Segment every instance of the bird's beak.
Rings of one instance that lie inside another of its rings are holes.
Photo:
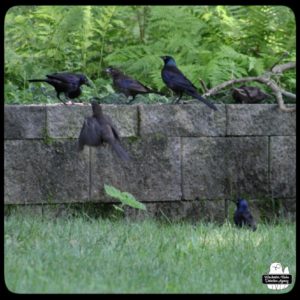
[[[165,56],[160,56],[160,57],[163,61],[165,58]]]
[[[111,69],[107,68],[103,70],[104,72],[110,74],[110,70]]]

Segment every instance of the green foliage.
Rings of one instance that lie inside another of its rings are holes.
[[[296,60],[295,32],[296,28],[294,14],[288,7],[282,6],[106,6],[87,6],[15,6],[8,11],[5,18],[5,103],[31,103],[35,102],[48,103],[58,102],[52,87],[42,83],[28,83],[26,79],[42,77],[48,73],[61,71],[84,72],[94,83],[94,88],[84,88],[81,99],[88,99],[94,96],[103,97],[113,92],[111,80],[102,70],[110,64],[120,68],[125,72],[151,87],[171,95],[161,79],[162,62],[159,55],[172,55],[176,60],[180,68],[201,91],[199,80],[203,80],[209,88],[226,80],[239,77],[260,75],[274,64],[284,51],[289,53],[280,63]],[[296,80],[295,69],[285,73],[277,79],[281,87],[295,93]],[[150,103],[163,100],[156,98],[145,102]],[[271,91],[261,85],[266,92]]]
[[[108,195],[111,197],[118,199],[122,203],[121,207],[124,207],[122,206],[127,205],[131,207],[143,210],[146,210],[146,206],[135,199],[135,197],[129,193],[125,192],[122,192],[114,187],[109,185],[104,185],[104,189],[107,195]],[[118,208],[116,209],[120,210],[120,208],[115,206],[113,207]]]

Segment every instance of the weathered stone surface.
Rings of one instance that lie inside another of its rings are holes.
[[[38,215],[42,215],[43,209],[43,205],[39,204],[34,205],[26,204],[25,205],[19,204],[5,204],[4,207],[4,217],[8,217],[11,215],[20,214],[30,216],[34,218],[34,217]]]
[[[270,169],[271,193],[273,197],[284,197],[291,198],[296,196],[296,136],[287,136],[285,137],[281,136],[275,137],[270,137]]]
[[[227,113],[227,135],[273,135],[277,136],[294,135],[296,134],[296,112],[286,112],[280,111],[277,104],[232,104],[226,105]]]
[[[292,221],[296,221],[296,198],[284,198],[286,199],[281,199],[281,207],[280,216],[288,220]]]
[[[110,217],[113,215],[115,216],[121,212],[116,210],[111,203],[101,203],[83,202],[77,203],[71,202],[73,203],[56,203],[48,204],[50,203],[34,204],[5,204],[4,209],[4,216],[7,217],[16,213],[20,213],[34,216],[42,216],[46,219],[66,218],[85,215],[89,218],[101,218]]]
[[[123,162],[112,151],[111,146],[91,148],[91,200],[112,201],[112,199],[105,196],[103,186],[106,184],[111,185],[123,191],[131,193],[140,201],[181,200],[181,182],[180,159],[180,138],[167,138],[164,136],[154,136],[146,138],[140,138],[136,140],[124,139],[122,143],[124,147],[132,157],[131,161]]]
[[[78,138],[85,117],[92,115],[92,110],[90,105],[81,106],[81,105],[66,106],[58,105],[48,105],[47,110],[47,115],[48,133],[51,138]],[[126,105],[106,105],[102,108],[104,113],[111,117],[113,123],[119,132],[120,136],[128,137],[129,136],[137,136],[137,106],[133,107]]]
[[[155,202],[146,202],[144,203],[147,209],[146,211],[139,210],[128,206],[123,206],[124,214],[114,208],[112,203],[97,203],[93,202],[60,204],[37,204],[15,205],[9,204],[5,205],[4,215],[7,216],[16,212],[20,212],[34,216],[38,215],[52,219],[59,217],[59,218],[70,217],[84,214],[91,218],[108,217],[112,217],[112,215],[127,218],[131,220],[142,220],[148,218],[153,218],[172,222],[181,220],[188,221],[197,222],[201,221],[216,222],[220,223],[224,222],[224,200],[218,200],[214,201],[208,200],[194,201],[177,201]]]
[[[5,105],[4,114],[4,139],[42,139],[45,133],[46,121],[46,111],[45,106],[31,105]]]
[[[204,138],[182,138],[182,173],[183,195],[184,199],[189,200],[195,199],[196,197],[208,199],[224,198],[229,197],[233,194],[238,194],[245,193],[249,195],[259,195],[268,193],[268,137],[234,137],[228,138],[218,137]]]
[[[228,156],[227,169],[227,195],[237,194],[240,195],[244,193],[250,197],[259,197],[268,195],[269,190],[268,183],[268,137],[232,137],[228,139],[228,147],[225,151]]]
[[[77,152],[76,141],[57,141],[48,146],[41,141],[27,140],[20,140],[18,141],[5,141],[5,159],[4,163],[5,175],[4,185],[5,197],[5,203],[44,203],[67,202],[75,201],[80,202],[89,199],[89,167],[88,158],[89,154],[88,149],[80,153]]]
[[[205,105],[203,105],[199,104],[168,105],[140,105],[141,133],[142,136],[150,134],[163,134],[167,136],[175,136],[179,137],[192,136],[224,136],[226,130],[225,105],[217,105],[218,111],[214,111]]]
[[[169,221],[187,220],[196,222],[200,221],[219,222],[223,222],[225,218],[224,207],[224,200],[217,200],[213,201],[209,200],[196,200],[194,201],[177,201],[167,202],[145,203],[147,210],[145,211],[135,209],[128,206],[124,207],[125,216],[131,219],[140,220],[148,217],[153,218],[160,218]]]
[[[295,220],[296,172],[295,114],[279,112],[276,105],[226,105],[227,116],[224,105],[218,105],[219,111],[215,112],[200,103],[180,105],[103,105],[104,112],[110,116],[123,137],[122,143],[132,157],[132,161],[124,162],[118,158],[109,146],[97,148],[87,148],[82,152],[77,152],[77,139],[85,116],[91,116],[91,106],[37,105],[27,106],[5,105],[5,204],[34,204],[38,212],[37,204],[59,203],[59,208],[54,211],[53,216],[60,215],[61,207],[83,203],[101,206],[120,202],[106,196],[103,189],[104,184],[110,184],[123,191],[131,192],[139,201],[144,201],[149,208],[147,215],[159,216],[162,212],[172,220],[188,218],[195,220],[221,221],[225,215],[231,217],[232,205],[224,207],[224,199],[232,199],[239,195],[250,199],[255,214],[260,220],[271,219],[275,216],[283,216]],[[126,207],[125,212],[128,217],[143,216],[143,212]]]
[[[227,143],[227,138],[212,138],[204,137],[202,138],[182,138],[182,174],[183,196],[185,200],[192,200],[197,197],[207,199],[212,199],[225,196],[226,192],[226,158],[225,151]]]

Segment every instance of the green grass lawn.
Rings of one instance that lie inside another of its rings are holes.
[[[262,275],[267,274],[271,263],[280,262],[284,267],[288,266],[294,282],[296,266],[295,261],[295,224],[283,222],[271,225],[259,224],[256,232],[238,229],[228,223],[221,226],[214,224],[169,223],[150,220],[137,222],[121,219],[93,219],[83,215],[75,217],[53,219],[17,212],[5,217],[5,281],[9,290],[19,293],[218,293],[287,293],[294,285],[283,291],[272,291],[262,284]]]

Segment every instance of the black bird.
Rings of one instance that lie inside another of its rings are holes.
[[[197,92],[197,88],[187,79],[181,71],[177,68],[175,60],[170,56],[161,56],[164,62],[164,66],[161,72],[162,79],[167,86],[169,88],[177,94],[180,95],[179,96],[175,103],[179,102],[183,94],[184,93],[189,95],[203,102],[207,105],[214,110],[217,110],[216,106],[212,103],[204,98]]]
[[[116,91],[125,94],[126,97],[132,96],[132,99],[127,103],[129,104],[134,101],[135,98],[137,94],[144,94],[153,93],[163,95],[163,94],[157,91],[151,89],[144,85],[138,81],[124,74],[124,73],[117,69],[112,67],[109,67],[105,69],[106,74],[107,73],[112,77],[113,81],[113,86]]]
[[[236,203],[237,207],[235,212],[234,215],[234,220],[235,224],[239,227],[246,226],[244,225],[251,227],[254,232],[256,229],[256,223],[250,211],[249,210],[248,204],[246,200],[241,198],[238,198]]]
[[[83,150],[85,145],[90,146],[100,146],[106,143],[110,144],[119,157],[123,160],[130,160],[129,156],[123,148],[120,143],[119,135],[116,129],[113,125],[111,119],[107,116],[103,114],[101,106],[97,102],[93,100],[91,103],[93,112],[93,115],[85,119],[79,136],[78,147],[79,145],[79,151]]]
[[[232,89],[232,96],[237,103],[249,103],[247,104],[254,103],[259,103],[267,98],[271,98],[270,94],[265,93],[257,87],[249,86],[242,85],[241,87],[235,88]]]
[[[81,93],[81,85],[85,84],[86,85],[91,86],[86,76],[82,74],[64,73],[54,73],[52,74],[46,75],[47,78],[43,79],[32,79],[27,81],[32,82],[45,82],[51,85],[55,88],[57,94],[57,98],[62,102],[66,104],[60,97],[60,93],[64,93],[66,98],[69,99],[73,99],[79,97]]]

